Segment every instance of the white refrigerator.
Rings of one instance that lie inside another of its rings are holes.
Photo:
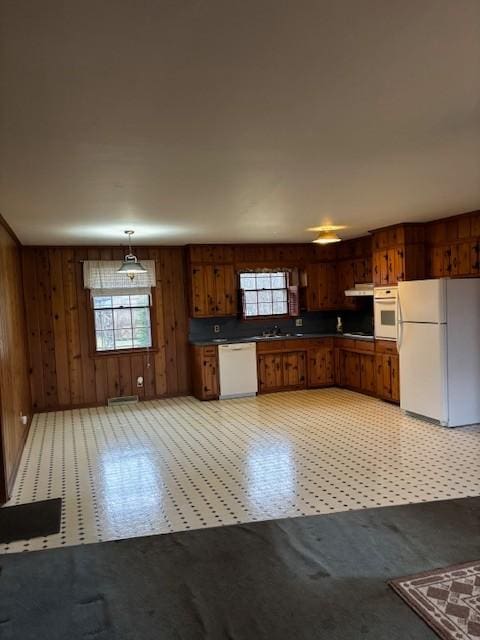
[[[400,407],[407,412],[438,421],[441,425],[452,427],[480,423],[480,278],[438,279],[403,282],[398,284],[397,313],[397,345],[399,353],[400,379]]]

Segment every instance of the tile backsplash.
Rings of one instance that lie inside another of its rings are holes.
[[[345,332],[352,331],[362,331],[366,333],[373,333],[373,311],[365,309],[359,311],[344,311],[304,312],[298,317],[302,319],[302,326],[296,326],[296,318],[274,318],[262,320],[246,320],[230,317],[220,318],[190,319],[189,330],[189,337],[191,341],[209,340],[215,338],[224,338],[231,339],[249,337],[262,334],[262,332],[278,326],[282,332],[295,333],[335,333],[337,316],[341,316]],[[219,326],[220,331],[216,333],[214,329],[215,324]]]

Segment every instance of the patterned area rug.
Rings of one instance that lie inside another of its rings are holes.
[[[445,640],[478,640],[480,636],[480,559],[472,562],[400,578],[389,582],[390,586],[400,595],[411,608],[415,610],[440,637]]]

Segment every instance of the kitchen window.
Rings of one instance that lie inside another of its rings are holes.
[[[94,319],[96,348],[96,352],[103,352],[150,348],[152,344],[150,304],[150,296],[146,294],[122,294],[116,295],[92,295]]]
[[[293,315],[298,315],[298,301],[297,287],[289,287],[289,273],[285,271],[273,271],[271,272],[243,272],[239,274],[240,280],[240,288],[242,292],[243,314],[245,318]]]

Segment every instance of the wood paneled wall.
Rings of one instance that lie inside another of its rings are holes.
[[[25,316],[23,302],[20,246],[0,218],[0,433],[0,503],[5,501],[10,494],[27,434],[32,412],[30,398],[26,344]],[[27,425],[22,424],[21,419],[22,414],[28,417]]]
[[[139,258],[156,260],[157,286],[153,289],[154,325],[152,329],[157,349],[150,352],[119,355],[95,355],[91,328],[93,320],[89,302],[89,291],[84,289],[82,263],[86,259],[122,260],[124,252],[121,248],[48,247],[23,247],[24,290],[26,309],[31,391],[34,410],[38,411],[105,404],[109,397],[138,394],[142,400],[190,393],[190,381],[187,346],[188,336],[184,250],[178,247],[160,248],[152,247],[135,249]],[[144,388],[136,388],[137,376],[144,377]]]

